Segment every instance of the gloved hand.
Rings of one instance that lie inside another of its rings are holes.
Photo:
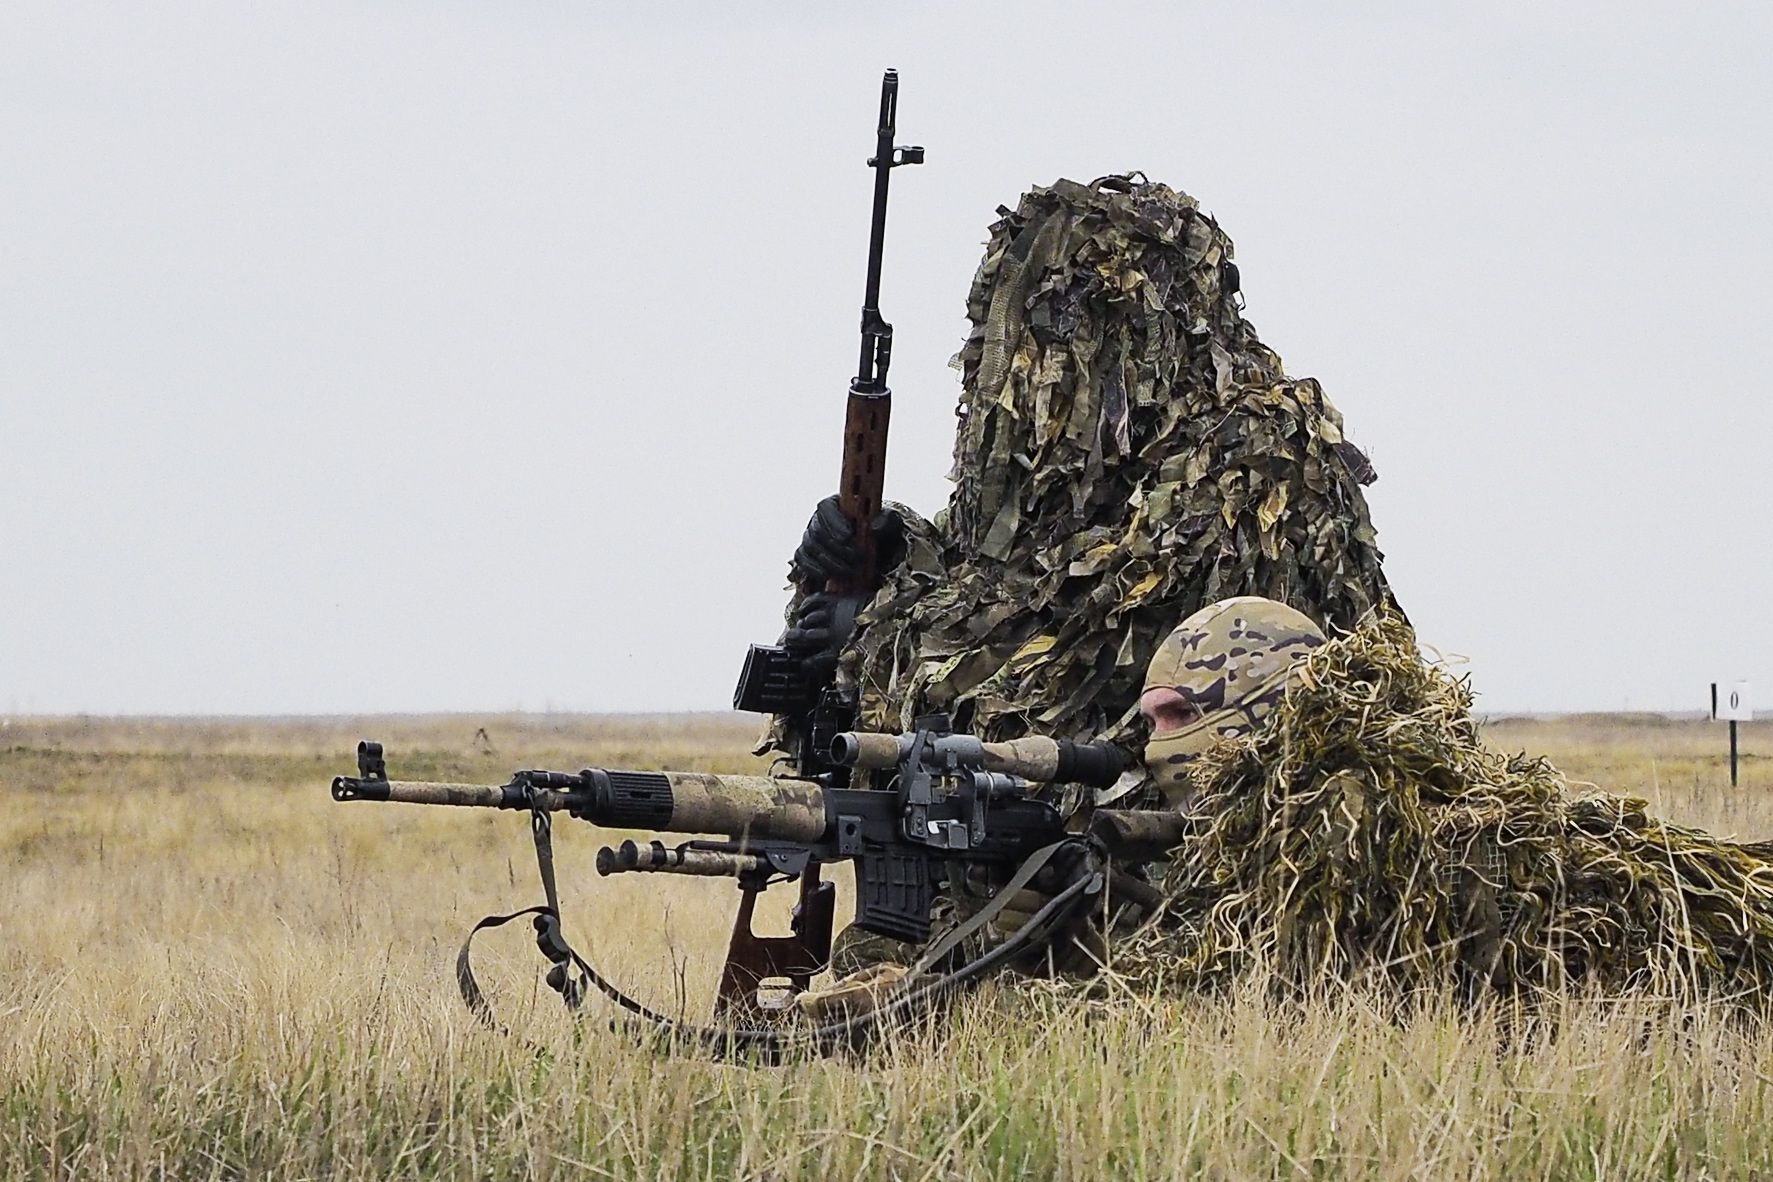
[[[884,963],[865,968],[842,978],[829,987],[800,994],[795,1000],[802,1015],[815,1025],[855,1018],[872,1012],[894,996],[907,971],[906,967],[896,964]]]
[[[810,681],[820,685],[829,680],[834,671],[843,648],[853,630],[860,603],[858,597],[816,592],[806,596],[798,606],[793,620],[782,636],[782,645],[800,661]]]
[[[989,933],[995,940],[1002,941],[1022,930],[1039,910],[1051,901],[1052,896],[1030,887],[1024,887],[1014,894],[1003,909],[986,925]]]
[[[993,942],[1001,942],[1021,933],[1062,887],[1088,871],[1076,850],[1061,850],[1049,870],[1036,877],[1034,885],[1024,886],[1006,899],[1004,907],[986,924],[986,932]],[[1098,912],[1051,934],[1051,939],[1031,950],[1020,962],[1025,970],[1039,971],[1036,964],[1043,961],[1048,969],[1066,974],[1089,975],[1106,961],[1107,952],[1101,923],[1102,917]]]
[[[839,498],[835,494],[820,501],[809,521],[791,561],[791,578],[805,589],[819,590],[832,580],[854,580],[861,574],[861,556],[852,525],[841,509]],[[892,510],[883,508],[870,527],[875,541],[877,571],[884,574],[903,560],[906,548],[903,521]]]
[[[1089,976],[1101,965],[1106,963],[1107,949],[1098,915],[1066,931],[1054,933],[1052,940],[1027,954],[1034,958],[1033,967],[1027,958],[1020,962],[1026,971],[1042,963],[1061,974]],[[1053,899],[1043,891],[1026,887],[1016,892],[1005,908],[985,926],[993,942],[1002,942],[1022,931],[1039,911]]]

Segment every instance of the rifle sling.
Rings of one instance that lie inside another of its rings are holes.
[[[827,1052],[841,1045],[853,1045],[870,1030],[956,988],[971,983],[1065,925],[1105,887],[1107,875],[1099,866],[1081,875],[1039,909],[1023,927],[976,958],[919,986],[911,982],[1007,907],[1009,899],[1043,869],[1062,845],[1078,844],[1075,838],[1063,839],[1035,852],[982,910],[939,941],[909,971],[900,990],[875,1011],[808,1029],[788,1030],[698,1026],[672,1019],[635,1000],[597,972],[565,939],[561,929],[548,812],[532,809],[532,834],[547,903],[508,914],[486,916],[471,929],[457,956],[457,985],[471,1013],[497,1033],[510,1034],[494,1014],[471,969],[471,947],[475,934],[532,915],[539,948],[551,963],[546,982],[559,993],[570,1011],[578,1012],[590,985],[624,1010],[653,1025],[661,1034],[694,1044],[720,1058],[737,1051],[760,1053],[773,1063],[800,1049]]]
[[[456,968],[458,988],[471,1013],[491,1030],[508,1035],[508,1029],[497,1019],[478,984],[471,967],[471,945],[476,934],[524,916],[533,915],[538,947],[551,964],[546,979],[549,986],[560,993],[570,1012],[579,1011],[590,985],[619,1007],[656,1027],[660,1032],[700,1044],[717,1055],[736,1049],[761,1051],[776,1058],[789,1048],[780,1031],[699,1027],[676,1021],[640,1003],[605,978],[565,940],[561,927],[551,836],[551,815],[542,808],[532,810],[532,830],[539,871],[547,903],[512,913],[485,917],[472,928],[458,953]],[[575,979],[572,968],[579,970]]]
[[[1026,886],[1051,860],[1054,855],[1072,839],[1061,839],[1036,851],[1027,858],[1008,882],[996,891],[982,908],[928,947],[907,972],[904,981],[908,984],[940,963],[967,939],[979,931],[1004,911],[1017,893]]]
[[[495,1016],[471,969],[471,947],[474,937],[483,930],[499,927],[520,917],[533,915],[538,947],[551,964],[546,983],[560,993],[569,1010],[577,1011],[583,1003],[587,985],[593,985],[624,1009],[656,1024],[669,1024],[671,1020],[636,1001],[606,980],[565,940],[561,927],[551,836],[551,815],[543,808],[532,809],[532,831],[539,870],[547,903],[504,915],[492,915],[482,919],[470,931],[457,955],[456,970],[458,987],[470,1011],[485,1024],[499,1033],[509,1033]],[[580,970],[577,979],[571,975],[570,967]]]

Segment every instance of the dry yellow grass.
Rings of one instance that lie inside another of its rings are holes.
[[[759,1069],[644,1056],[593,1018],[573,1029],[537,981],[535,953],[520,934],[489,936],[483,978],[548,1056],[476,1029],[455,995],[450,963],[465,928],[486,912],[528,905],[540,896],[520,816],[329,801],[324,787],[362,733],[384,739],[401,774],[497,780],[517,766],[667,766],[749,770],[748,727],[735,719],[470,718],[255,722],[12,720],[0,733],[0,846],[6,866],[0,957],[0,1176],[62,1178],[1164,1178],[1739,1178],[1773,1171],[1773,1030],[1724,1012],[1576,998],[1531,1021],[1505,1012],[1388,1014],[1373,996],[1333,996],[1303,1010],[1277,1008],[1258,991],[1156,1004],[1130,999],[1082,1010],[990,990],[959,1005],[947,1025],[895,1041],[867,1059]],[[1743,789],[1728,789],[1721,724],[1599,717],[1495,724],[1495,742],[1546,753],[1576,778],[1647,796],[1668,817],[1747,837],[1773,837],[1773,727],[1747,727]],[[706,1006],[734,892],[728,883],[596,880],[593,830],[567,822],[558,837],[570,932],[593,958],[663,1008]],[[485,754],[471,736],[484,722],[497,750]]]

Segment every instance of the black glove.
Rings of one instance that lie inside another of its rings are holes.
[[[782,646],[799,659],[809,680],[815,684],[822,684],[830,680],[842,650],[854,628],[860,602],[857,597],[818,592],[807,595],[798,606],[792,622],[782,636]]]
[[[791,578],[803,587],[817,590],[833,580],[854,580],[861,575],[861,554],[856,542],[852,525],[841,509],[838,496],[832,495],[818,503],[791,561]],[[903,521],[892,510],[883,508],[870,527],[875,541],[877,571],[883,575],[903,560],[906,549]]]

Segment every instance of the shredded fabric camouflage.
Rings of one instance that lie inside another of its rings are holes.
[[[1193,831],[1172,854],[1163,886],[1170,898],[1166,919],[1115,945],[1111,971],[1138,990],[1196,989],[1263,966],[1281,983],[1308,988],[1357,981],[1376,982],[1392,994],[1520,995],[1571,988],[1650,989],[1667,996],[1728,995],[1761,1000],[1773,989],[1773,867],[1766,844],[1742,845],[1649,816],[1644,800],[1607,795],[1576,796],[1547,760],[1487,748],[1478,736],[1468,684],[1422,659],[1409,626],[1388,616],[1314,650],[1290,680],[1284,701],[1252,739],[1226,742],[1204,756]]]
[[[949,506],[931,523],[908,516],[909,555],[862,614],[838,677],[860,691],[863,726],[903,730],[924,712],[943,711],[988,740],[1038,733],[1070,738],[1112,737],[1136,752],[1141,736],[1136,706],[1145,667],[1163,636],[1188,613],[1225,596],[1253,594],[1282,600],[1329,627],[1345,629],[1390,598],[1361,486],[1373,473],[1314,379],[1291,379],[1242,314],[1231,241],[1191,197],[1136,174],[1034,189],[995,223],[969,299],[970,336],[956,360],[963,379]]]

